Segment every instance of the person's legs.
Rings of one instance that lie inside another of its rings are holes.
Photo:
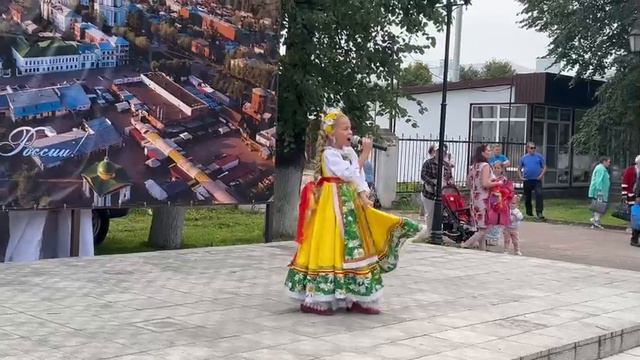
[[[422,197],[423,203],[425,222],[425,223],[427,227],[427,231],[431,231],[433,228],[433,223],[434,209],[435,201]]]
[[[519,244],[519,234],[518,229],[509,229],[511,241],[512,241],[514,249],[514,254],[518,255],[522,255]]]
[[[503,234],[503,242],[504,240],[503,248],[503,252],[506,253],[508,252],[511,242],[511,229],[507,228],[505,228]]]
[[[543,216],[543,210],[544,208],[543,203],[542,182],[543,181],[537,180],[535,183],[534,190],[535,194],[536,210],[536,214],[537,216],[542,218]]]
[[[632,229],[632,234],[630,243],[632,246],[636,246],[640,247],[640,245],[638,242],[640,235],[640,230]]]
[[[525,180],[523,184],[523,189],[525,201],[526,215],[531,216],[533,216],[532,207],[532,198],[531,194],[533,190],[532,184],[530,180]]]

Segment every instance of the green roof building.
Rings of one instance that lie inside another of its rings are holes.
[[[112,162],[106,156],[104,160],[92,165],[84,171],[81,175],[83,179],[83,191],[86,196],[93,199],[93,207],[107,207],[120,206],[130,200],[131,183],[128,176],[122,167]]]

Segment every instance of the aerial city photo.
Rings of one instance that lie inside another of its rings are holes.
[[[7,208],[122,207],[167,204],[203,205],[266,202],[273,196],[279,15],[279,2],[272,0],[0,0],[0,191],[0,206]]]

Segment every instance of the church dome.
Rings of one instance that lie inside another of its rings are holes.
[[[116,167],[111,161],[109,161],[108,157],[104,157],[106,158],[98,164],[97,171],[98,176],[103,180],[109,180],[115,177],[117,168]]]

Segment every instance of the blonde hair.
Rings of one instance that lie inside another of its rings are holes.
[[[346,117],[346,115],[339,111],[333,111],[326,114],[323,118],[318,134],[316,144],[316,153],[315,162],[314,177],[316,180],[322,177],[322,164],[323,154],[326,146],[329,145],[330,137],[333,133],[336,123],[341,119]]]

